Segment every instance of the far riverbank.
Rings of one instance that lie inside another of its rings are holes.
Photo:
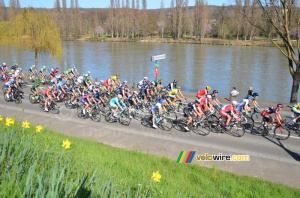
[[[152,43],[171,43],[192,44],[196,44],[215,45],[236,46],[251,46],[270,47],[274,47],[273,43],[271,41],[263,40],[264,39],[258,40],[251,40],[253,41],[247,40],[248,41],[242,40],[228,40],[213,38],[204,38],[200,40],[196,39],[184,39],[162,38],[152,37],[142,38],[138,38],[134,39],[128,38],[103,38],[97,37],[99,38],[93,37],[84,37],[76,39],[71,38],[67,38],[64,40],[70,41],[74,40],[81,41],[90,41],[111,42],[131,42]],[[279,41],[281,42],[278,42],[279,46],[283,46],[283,42]],[[296,41],[294,43],[296,46]]]

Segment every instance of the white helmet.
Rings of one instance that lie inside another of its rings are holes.
[[[148,80],[148,77],[144,77],[144,80]]]
[[[239,103],[236,101],[232,101],[232,105],[236,105],[235,106]]]
[[[155,105],[159,108],[161,108],[161,104],[159,103],[158,103]]]
[[[6,65],[6,63],[3,63],[3,65]]]
[[[127,81],[123,81],[123,84],[127,83]]]
[[[122,97],[122,95],[120,94],[118,94],[118,98],[121,99]]]
[[[207,95],[208,100],[209,99],[212,99],[212,96],[211,95]]]
[[[100,83],[104,83],[104,80],[100,80]]]

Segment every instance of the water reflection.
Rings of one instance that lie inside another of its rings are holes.
[[[206,45],[172,44],[136,43],[116,43],[94,42],[63,42],[64,55],[61,61],[55,59],[48,54],[39,54],[39,66],[44,65],[53,67],[58,66],[64,71],[69,68],[75,65],[81,73],[91,71],[94,78],[105,79],[111,75],[120,74],[122,80],[126,80],[130,82],[137,82],[145,76],[154,79],[154,65],[150,60],[151,55],[167,53],[167,59],[160,62],[159,75],[163,78],[165,83],[178,79],[180,84],[184,90],[193,91],[197,91],[209,84],[213,89],[217,89],[221,95],[229,96],[228,95],[234,85],[244,95],[250,86],[261,95],[260,99],[273,101],[288,102],[290,94],[292,80],[287,68],[287,60],[276,48],[250,47],[214,46]],[[11,65],[18,62],[23,68],[29,68],[34,62],[34,53],[16,49],[2,45],[0,48],[1,57],[1,61]]]

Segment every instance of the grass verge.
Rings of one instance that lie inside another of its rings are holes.
[[[68,136],[45,129],[37,133],[35,127],[31,126],[27,129],[22,128],[21,124],[15,123],[8,127],[1,121],[0,129],[0,197],[116,197],[300,197],[300,191],[280,184],[275,184],[259,179],[244,176],[240,176],[213,168],[206,168],[191,164],[176,164],[174,160],[154,156],[135,151],[129,151],[108,146],[92,141]],[[151,179],[152,173],[157,171],[162,175],[161,182],[156,182]],[[64,149],[61,144],[67,139],[71,142],[70,149]]]

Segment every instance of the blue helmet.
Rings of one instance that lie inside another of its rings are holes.
[[[159,99],[159,103],[165,103],[165,100],[161,99],[160,101]]]
[[[253,100],[255,98],[252,96],[248,96],[249,101],[250,100]]]

